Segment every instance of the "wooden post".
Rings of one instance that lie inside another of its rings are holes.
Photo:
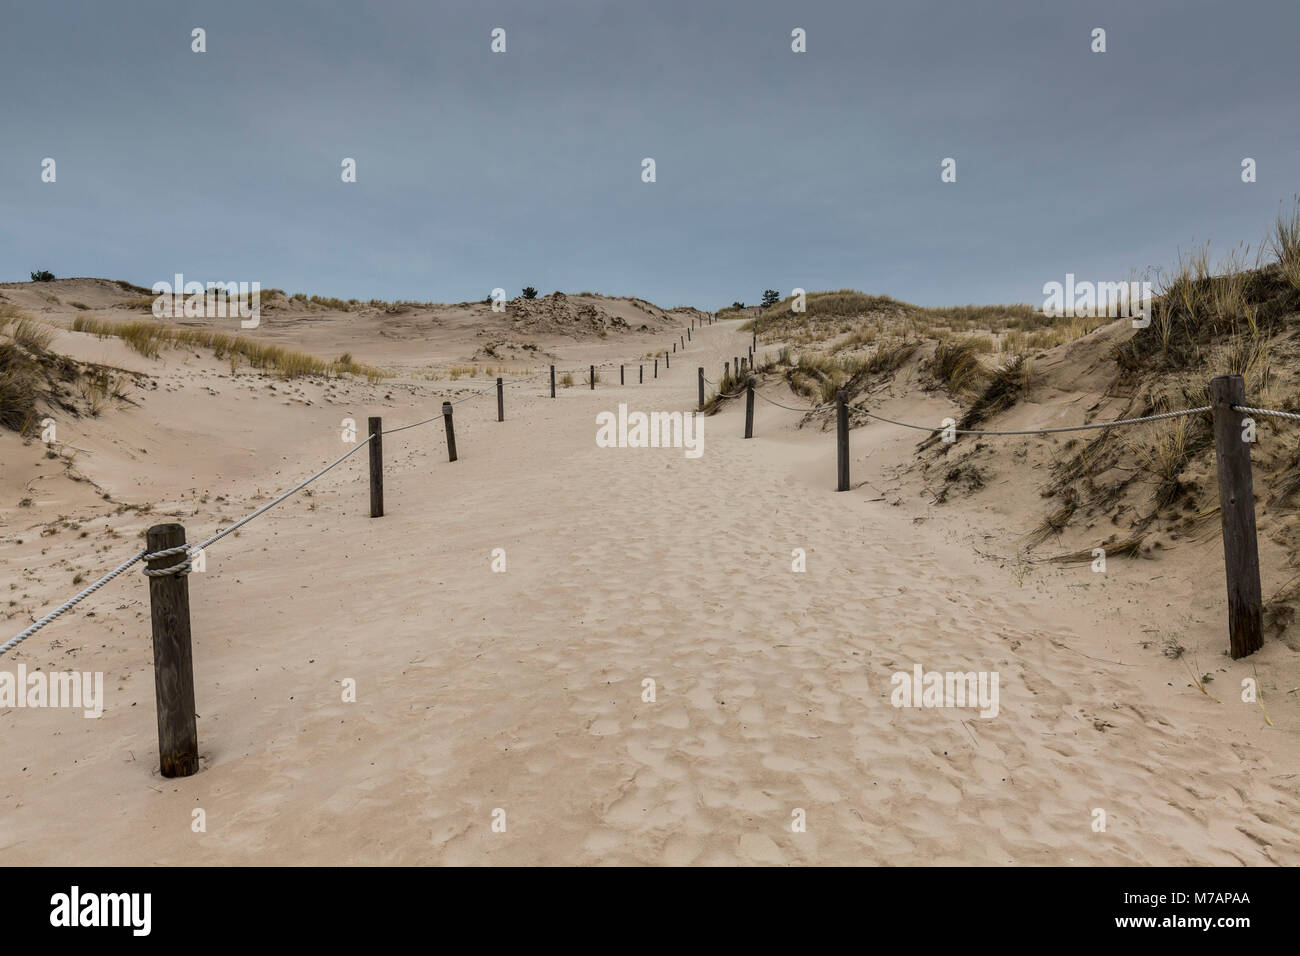
[[[382,421],[381,417],[369,417],[370,509],[372,518],[383,516],[384,512],[383,502]]]
[[[594,390],[595,386],[595,382],[594,365],[589,366],[589,378],[590,390]]]
[[[666,352],[664,357],[665,359],[665,367],[666,369],[670,368],[670,355]],[[675,351],[675,344],[674,349]]]
[[[699,406],[702,410],[705,404],[704,379],[704,367],[700,366],[697,371],[698,379],[698,394]]]
[[[724,361],[724,381],[730,374],[730,363]]]
[[[620,385],[625,385],[624,377],[625,379],[624,372],[624,367],[621,363],[620,368]]]
[[[836,392],[837,436],[837,474],[838,480],[837,491],[845,491],[850,490],[849,460],[849,423],[847,406],[843,389]]]
[[[679,337],[680,343],[683,349],[684,349],[685,343],[685,337],[679,334]]]
[[[503,390],[503,379],[499,376],[496,381],[497,385],[498,413],[498,421],[503,423],[504,419]]]
[[[556,398],[556,384],[555,365],[550,365],[550,390],[552,399]]]
[[[1244,381],[1241,375],[1220,375],[1210,381],[1210,395],[1214,416],[1216,460],[1220,500],[1227,589],[1230,655],[1235,660],[1262,648],[1262,599],[1257,544],[1250,443],[1243,440],[1242,413],[1232,410],[1231,405],[1246,405]]]
[[[453,421],[453,407],[451,403],[444,401],[442,409],[445,425],[449,458],[449,462],[455,462],[457,458]]]
[[[658,357],[656,357],[654,363],[654,377],[657,378],[658,366]]]
[[[158,731],[160,771],[164,777],[182,777],[194,774],[199,770],[192,659],[191,632],[187,576],[183,575],[149,576],[156,705]],[[153,526],[147,530],[147,549],[151,553],[186,545],[186,535],[182,524],[168,523]],[[180,554],[150,560],[147,565],[148,570],[161,570],[181,563],[186,555]]]
[[[744,438],[748,439],[753,437],[754,384],[754,380],[750,377],[747,381],[746,410],[745,431]]]
[[[688,326],[687,333],[687,340],[689,343],[692,339],[692,328],[689,327]],[[693,327],[693,319],[692,321],[692,327]]]
[[[738,376],[741,368],[740,361],[738,356],[733,356],[733,366],[735,369]]]
[[[672,352],[675,353],[677,349],[677,343],[672,343]]]
[[[644,372],[643,365],[639,364],[638,367],[639,380],[639,384],[643,384],[644,380]]]

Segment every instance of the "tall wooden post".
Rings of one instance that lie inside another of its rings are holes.
[[[1231,405],[1246,405],[1244,381],[1241,375],[1221,375],[1213,378],[1209,386],[1214,416],[1216,460],[1220,500],[1227,589],[1230,654],[1234,660],[1250,654],[1262,647],[1262,599],[1257,544],[1250,443],[1243,440],[1243,413],[1232,410]]]
[[[453,422],[453,407],[451,403],[444,401],[442,409],[445,425],[449,459],[449,463],[457,461],[457,455]]]
[[[666,369],[670,368],[670,355],[666,352],[664,357],[665,359],[665,367]]]
[[[644,380],[644,370],[643,365],[639,364],[638,367],[639,380],[639,384],[643,384]]]
[[[654,361],[654,377],[657,378],[658,366],[658,357],[656,357]]]
[[[503,423],[504,419],[503,390],[503,379],[499,376],[496,381],[497,387],[498,421]]]
[[[556,382],[555,365],[550,365],[550,395],[553,400],[556,396]]]
[[[688,327],[686,334],[687,340],[689,343],[692,339],[692,328]],[[692,326],[693,328],[693,324],[694,320],[692,320]]]
[[[702,410],[705,404],[704,377],[704,367],[700,366],[697,371],[698,383],[698,396],[699,406]]]
[[[748,439],[753,437],[754,388],[754,379],[750,377],[747,381],[746,410],[745,431],[744,438]]]
[[[169,575],[149,576],[149,581],[160,771],[164,777],[182,777],[194,774],[199,768],[192,658],[191,633],[187,575]],[[148,553],[186,546],[186,535],[182,524],[168,523],[153,526],[146,531]],[[155,571],[174,566],[184,561],[184,554],[174,554],[148,561],[147,570]]]
[[[850,490],[849,457],[849,426],[848,411],[844,392],[841,388],[836,394],[837,436],[837,491],[845,491]]]
[[[620,364],[620,385],[625,385],[624,376],[624,365]]]
[[[594,365],[589,366],[589,378],[590,390],[594,390],[595,386],[595,378]]]
[[[730,363],[724,361],[724,381],[730,374]]]
[[[383,516],[384,512],[383,500],[382,421],[381,417],[369,417],[369,424],[370,508],[372,518]]]

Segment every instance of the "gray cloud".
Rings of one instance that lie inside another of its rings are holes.
[[[178,271],[197,278],[241,278],[322,295],[449,300],[482,298],[493,287],[602,291],[705,306],[756,300],[763,289],[856,287],[925,304],[1040,300],[1042,283],[1065,275],[1126,278],[1131,268],[1166,265],[1195,239],[1222,250],[1259,239],[1276,210],[1297,191],[1300,6],[1270,2],[937,3],[768,2],[198,3],[14,3],[0,41],[5,96],[0,103],[0,259],[6,280],[46,267],[61,275],[106,275],[147,284]],[[359,183],[338,181],[343,156],[358,159]],[[1241,157],[1259,161],[1259,183],[1240,183]],[[509,52],[489,53],[490,29],[508,30]],[[958,159],[958,183],[939,182],[942,157]],[[58,160],[58,184],[40,183],[41,158]],[[808,53],[790,53],[790,29],[808,30]],[[190,53],[190,29],[207,29],[208,53]],[[1089,32],[1106,28],[1109,52],[1089,53]],[[656,158],[658,183],[640,182],[642,157]]]

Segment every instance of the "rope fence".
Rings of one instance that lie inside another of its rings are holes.
[[[1263,646],[1263,606],[1260,579],[1250,447],[1255,438],[1252,415],[1300,422],[1300,413],[1246,405],[1244,379],[1239,375],[1219,375],[1210,380],[1208,391],[1212,404],[1139,416],[1083,424],[1013,429],[958,428],[951,418],[938,427],[896,420],[859,408],[870,419],[905,428],[942,435],[945,442],[953,442],[957,435],[994,436],[1030,436],[1116,428],[1212,413],[1228,600],[1229,654],[1235,660],[1252,653]],[[755,395],[776,407],[805,414],[835,408],[837,421],[837,491],[849,491],[849,411],[844,390],[838,391],[834,403],[796,408],[771,398],[756,390],[753,374],[748,375],[744,389],[734,392],[715,392],[715,398],[731,398],[747,393],[744,438],[753,438],[753,407]],[[700,405],[704,407],[703,385],[707,380],[699,369]],[[730,374],[730,363],[724,363],[724,382]],[[735,367],[743,372],[746,365],[737,357]]]
[[[548,373],[540,372],[523,379],[496,382],[455,400],[444,400],[442,413],[414,423],[372,433],[344,454],[309,477],[235,523],[196,545],[181,545],[154,551],[142,550],[1,645],[0,657],[14,648],[138,563],[183,556],[182,560],[161,568],[143,570],[146,577],[153,578],[188,575],[192,569],[194,556],[299,492],[378,438],[426,425],[442,417],[447,421],[451,459],[456,460],[449,408],[485,394],[493,389],[523,385],[536,380]],[[576,374],[620,364],[611,360],[602,364],[566,370],[560,370],[561,374]],[[553,389],[556,370],[552,365],[549,372]],[[707,316],[708,324],[713,324],[715,317]]]
[[[1,645],[2,656],[139,562],[147,562],[143,573],[149,581],[157,694],[161,769],[164,776],[186,776],[198,770],[186,576],[192,571],[195,556],[299,492],[365,448],[369,449],[371,518],[383,516],[382,437],[445,419],[449,461],[457,461],[452,407],[497,389],[499,421],[504,421],[504,389],[533,382],[546,372],[508,382],[499,377],[493,384],[455,400],[443,400],[442,414],[384,431],[380,417],[369,418],[369,435],[324,467],[234,523],[196,545],[186,544],[184,528],[178,524],[155,525],[147,530],[148,546]],[[995,436],[1037,435],[1127,426],[1213,412],[1228,590],[1230,653],[1235,660],[1262,647],[1262,613],[1249,442],[1241,415],[1259,415],[1300,422],[1300,414],[1245,405],[1244,379],[1235,375],[1215,377],[1210,384],[1211,405],[1093,423],[1009,430],[934,427],[894,420],[860,408],[870,419],[929,433]],[[803,413],[837,410],[837,491],[849,491],[849,412],[846,392],[838,390],[834,402],[808,407],[794,407],[772,399],[755,388],[752,346],[748,360],[735,359],[737,374],[748,372],[744,387],[734,392],[716,392],[714,397],[728,399],[747,394],[744,439],[753,438],[754,396],[778,408]],[[596,369],[618,364],[623,385],[625,363],[585,366],[592,390],[597,382]],[[697,369],[699,406],[705,407],[704,384],[709,382],[702,366]],[[551,398],[555,397],[556,368],[549,367]],[[730,376],[731,363],[724,363],[724,381]]]

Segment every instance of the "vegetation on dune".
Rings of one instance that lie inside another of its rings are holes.
[[[1206,388],[1213,375],[1241,374],[1250,404],[1300,413],[1300,389],[1279,372],[1300,364],[1300,199],[1275,221],[1257,251],[1241,245],[1213,264],[1208,246],[1180,255],[1174,269],[1158,274],[1145,328],[1102,314],[1054,318],[1027,304],[929,308],[849,289],[807,293],[800,313],[793,297],[770,302],[740,326],[781,351],[759,363],[758,376],[779,376],[812,404],[828,403],[841,388],[851,399],[882,389],[907,368],[921,387],[945,392],[960,408],[953,416],[960,428],[1000,427],[990,423],[1045,385],[1046,368],[1111,369],[1094,386],[1105,398],[1093,404],[1093,418],[1136,417],[1209,404]],[[1105,545],[1113,555],[1149,550],[1154,533],[1198,537],[1217,533],[1217,500],[1211,417],[1204,413],[1127,427],[1043,438],[1012,439],[1017,457],[1039,456],[1047,466],[1044,515],[1024,540],[1029,548],[1057,539],[1073,528],[1114,525]],[[979,461],[1008,454],[1005,440],[968,437],[949,445],[934,435],[921,438],[916,468],[942,482],[934,501],[946,500],[949,489],[985,487]],[[1262,438],[1253,448],[1257,493],[1265,508],[1294,510],[1300,503],[1300,445]],[[1300,567],[1300,521],[1279,522],[1270,535]],[[1282,437],[1290,427],[1261,416],[1256,423],[1261,435]],[[1300,581],[1271,605],[1279,622],[1287,611],[1276,602],[1300,601]],[[743,377],[733,373],[718,386],[723,394],[743,388]],[[1103,336],[1090,351],[1072,351],[1095,332]],[[831,412],[808,417],[831,428]],[[1056,387],[1073,392],[1079,384],[1057,379]],[[705,410],[716,411],[723,400],[715,393]],[[1041,352],[1068,347],[1045,361]]]
[[[57,410],[74,415],[98,415],[110,401],[124,399],[132,378],[131,373],[89,363],[82,363],[48,350],[57,329],[34,320],[11,306],[0,306],[0,427],[30,435],[48,410]]]
[[[229,358],[233,371],[243,359],[253,368],[273,370],[286,379],[304,376],[330,377],[347,374],[364,377],[373,382],[386,377],[386,373],[374,366],[356,362],[347,354],[331,362],[309,354],[266,343],[245,335],[204,328],[178,328],[150,320],[116,322],[78,315],[71,324],[72,331],[84,332],[102,337],[111,336],[119,338],[135,351],[149,358],[157,358],[163,348],[184,346],[210,348],[217,358]]]

